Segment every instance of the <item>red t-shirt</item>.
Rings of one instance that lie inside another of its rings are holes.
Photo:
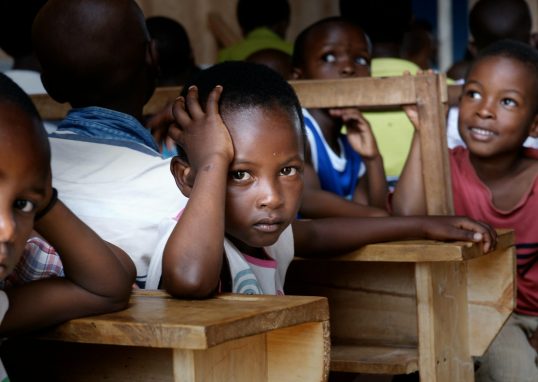
[[[487,187],[478,177],[469,159],[468,150],[462,147],[458,147],[450,151],[451,176],[455,210],[457,215],[465,215],[477,220],[482,220],[497,228],[513,228],[515,232],[518,277],[517,278],[517,305],[516,312],[527,315],[538,316],[538,180],[538,176],[529,190],[516,205],[513,209],[506,211],[500,210],[493,205],[491,192]],[[526,149],[524,155],[531,158],[538,159],[538,149]]]

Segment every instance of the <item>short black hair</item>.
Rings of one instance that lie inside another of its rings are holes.
[[[205,108],[209,94],[217,85],[221,85],[223,90],[219,100],[219,113],[224,114],[248,108],[265,107],[271,108],[278,107],[286,111],[293,119],[297,118],[300,124],[300,134],[305,137],[304,124],[301,106],[294,90],[289,83],[273,70],[261,64],[241,61],[226,61],[201,71],[190,79],[182,89],[181,96],[186,97],[189,86],[197,86],[200,105]]]
[[[340,15],[359,25],[371,39],[373,44],[380,43],[394,43],[401,44],[405,33],[413,19],[412,6],[412,0],[340,0]]]
[[[472,8],[469,15],[469,27],[476,46],[479,50],[496,41],[503,39],[513,39],[529,43],[532,24],[531,15],[529,7],[525,0],[480,0]]]
[[[535,91],[536,109],[538,112],[538,50],[534,49],[531,45],[519,41],[508,39],[504,39],[491,44],[479,52],[477,56],[472,63],[466,75],[466,79],[476,64],[486,58],[493,57],[504,57],[513,59],[520,62],[529,68],[534,78],[533,79],[535,83]]]
[[[281,77],[278,73],[264,65],[241,61],[231,61],[218,64],[201,71],[187,82],[182,91],[181,95],[186,96],[189,87],[195,85],[198,89],[199,103],[205,108],[209,94],[218,84],[224,88],[219,101],[219,110],[223,113],[251,107],[270,107],[279,106],[298,118],[302,125],[302,111],[298,98],[290,84]]]
[[[237,7],[237,17],[239,25],[245,34],[259,27],[271,27],[281,22],[289,22],[290,14],[290,8],[288,0],[238,0]]]
[[[9,126],[9,128],[13,127],[13,131],[10,131],[10,134],[24,134],[25,139],[29,139],[35,138],[35,141],[39,146],[45,156],[43,159],[47,161],[46,165],[50,166],[50,147],[47,134],[42,122],[40,115],[28,94],[24,92],[20,86],[16,84],[13,80],[4,74],[0,72],[0,103],[10,106],[12,105],[21,110],[33,121],[31,133],[33,137],[28,137],[29,131],[17,131],[17,126]]]
[[[315,22],[307,27],[299,33],[295,40],[293,49],[292,60],[293,67],[298,68],[302,67],[304,64],[306,44],[311,34],[318,29],[327,25],[334,24],[349,25],[360,30],[365,33],[363,29],[358,25],[346,18],[337,16],[328,17]],[[368,44],[369,51],[371,52],[371,44],[368,36],[364,34]]]
[[[0,102],[10,103],[18,106],[32,118],[41,121],[41,118],[38,112],[29,95],[22,90],[20,86],[16,84],[13,80],[4,74],[0,72]]]

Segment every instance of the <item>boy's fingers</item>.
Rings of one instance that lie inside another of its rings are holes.
[[[218,103],[223,90],[223,86],[217,85],[210,93],[208,97],[207,105],[206,110],[208,114],[218,114]]]
[[[190,114],[193,119],[198,119],[203,117],[204,113],[200,105],[198,98],[198,90],[196,86],[191,86],[188,90],[185,102],[187,107]]]
[[[178,97],[175,102],[173,106],[172,112],[175,120],[181,127],[187,126],[191,121],[191,119],[185,108],[185,99],[182,97]]]
[[[484,252],[488,252],[494,249],[496,245],[496,241],[497,237],[496,232],[492,227],[485,223],[476,221],[473,221],[469,219],[465,219],[460,222],[460,227],[467,231],[471,237],[471,240],[475,242],[484,242]]]
[[[169,137],[175,141],[177,143],[182,145],[183,141],[183,131],[179,128],[177,126],[173,126],[169,129],[168,133],[168,137]]]

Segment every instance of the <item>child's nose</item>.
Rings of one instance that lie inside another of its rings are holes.
[[[15,229],[16,225],[14,217],[10,210],[11,209],[3,208],[0,212],[0,242],[10,242],[14,240],[15,234]]]
[[[260,186],[259,199],[258,197],[257,204],[258,208],[267,208],[274,209],[279,207],[283,204],[283,199],[281,190],[277,182],[267,181],[261,183]]]
[[[345,77],[355,76],[355,66],[353,60],[350,58],[346,58],[342,64],[340,71],[340,74]]]
[[[481,118],[493,118],[495,114],[494,112],[493,101],[485,99],[479,106],[477,113]]]

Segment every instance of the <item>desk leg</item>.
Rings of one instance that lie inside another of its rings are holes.
[[[261,334],[226,342],[204,350],[194,350],[174,349],[173,361],[174,381],[179,382],[208,382],[231,381],[243,382],[258,381],[267,381],[266,334]]]
[[[473,365],[469,352],[468,335],[467,280],[467,266],[465,262],[443,263],[417,263],[415,269],[416,279],[419,351],[419,366],[421,381],[436,382],[474,382]]]

